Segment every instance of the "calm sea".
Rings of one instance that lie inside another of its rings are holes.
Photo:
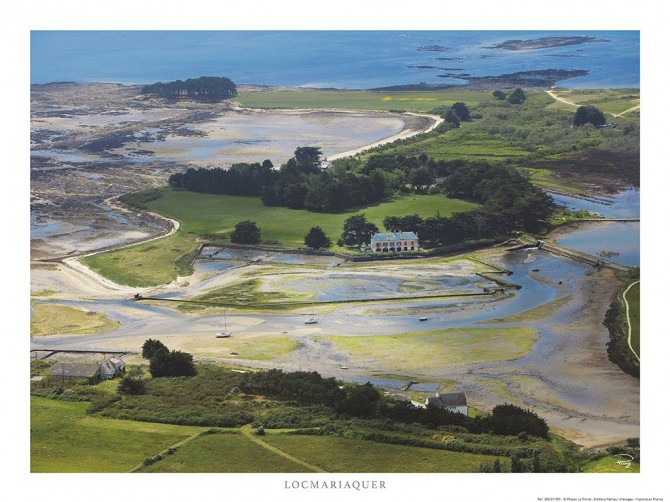
[[[417,83],[464,83],[461,79],[439,77],[445,73],[462,75],[485,76],[540,69],[567,69],[588,70],[588,76],[561,81],[558,85],[583,88],[640,87],[640,37],[637,31],[296,31],[32,31],[31,36],[31,84],[62,81],[140,84],[203,76],[225,76],[237,83],[358,89]],[[575,45],[527,51],[513,51],[489,48],[510,39],[526,40],[551,36],[593,36],[597,41]]]

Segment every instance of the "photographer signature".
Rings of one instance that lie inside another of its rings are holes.
[[[630,466],[634,458],[632,455],[626,454],[616,454],[618,455],[613,455],[613,457],[625,457],[615,462],[616,464],[621,465],[625,468],[630,468]]]

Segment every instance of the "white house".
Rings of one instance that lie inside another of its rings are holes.
[[[101,363],[100,374],[101,379],[105,380],[113,378],[119,374],[125,372],[125,364],[120,358],[114,357],[110,357]]]
[[[427,398],[425,403],[427,407],[431,407],[443,409],[451,412],[455,412],[463,414],[467,416],[468,414],[468,409],[467,400],[465,394],[461,392],[453,393],[442,394],[436,393],[436,396]]]
[[[372,236],[370,246],[372,252],[377,253],[398,252],[419,251],[419,242],[417,234],[414,232],[390,232],[388,233],[377,233]]]

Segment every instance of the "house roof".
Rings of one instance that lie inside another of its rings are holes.
[[[463,406],[467,406],[467,400],[465,394],[461,392],[457,393],[440,394],[435,397],[428,398],[428,403],[434,405],[444,408],[451,407]]]
[[[101,364],[68,363],[57,363],[52,366],[49,371],[49,374],[53,376],[73,377],[90,378],[94,377],[100,372]]]
[[[416,232],[390,232],[388,233],[377,233],[372,236],[371,242],[395,241],[402,240],[417,240],[418,238]]]

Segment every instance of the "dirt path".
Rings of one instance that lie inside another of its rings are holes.
[[[631,342],[632,330],[632,326],[630,318],[629,304],[626,298],[626,295],[631,288],[635,285],[641,281],[636,281],[628,286],[628,288],[624,292],[622,296],[623,298],[626,309],[626,315],[628,327],[628,345],[631,351],[635,356],[640,363],[639,355],[635,351],[632,346]]]
[[[323,473],[329,472],[318,467],[303,461],[263,441],[255,435],[250,426],[242,426],[241,430],[244,436],[255,443],[273,453],[305,467],[311,471]]]
[[[576,107],[581,106],[564,98],[560,97],[554,92],[550,90],[544,91],[555,100],[568,105]],[[630,108],[618,114],[614,114],[609,112],[603,112],[612,116],[615,117],[621,117],[626,114],[632,111],[640,109],[640,104]]]

